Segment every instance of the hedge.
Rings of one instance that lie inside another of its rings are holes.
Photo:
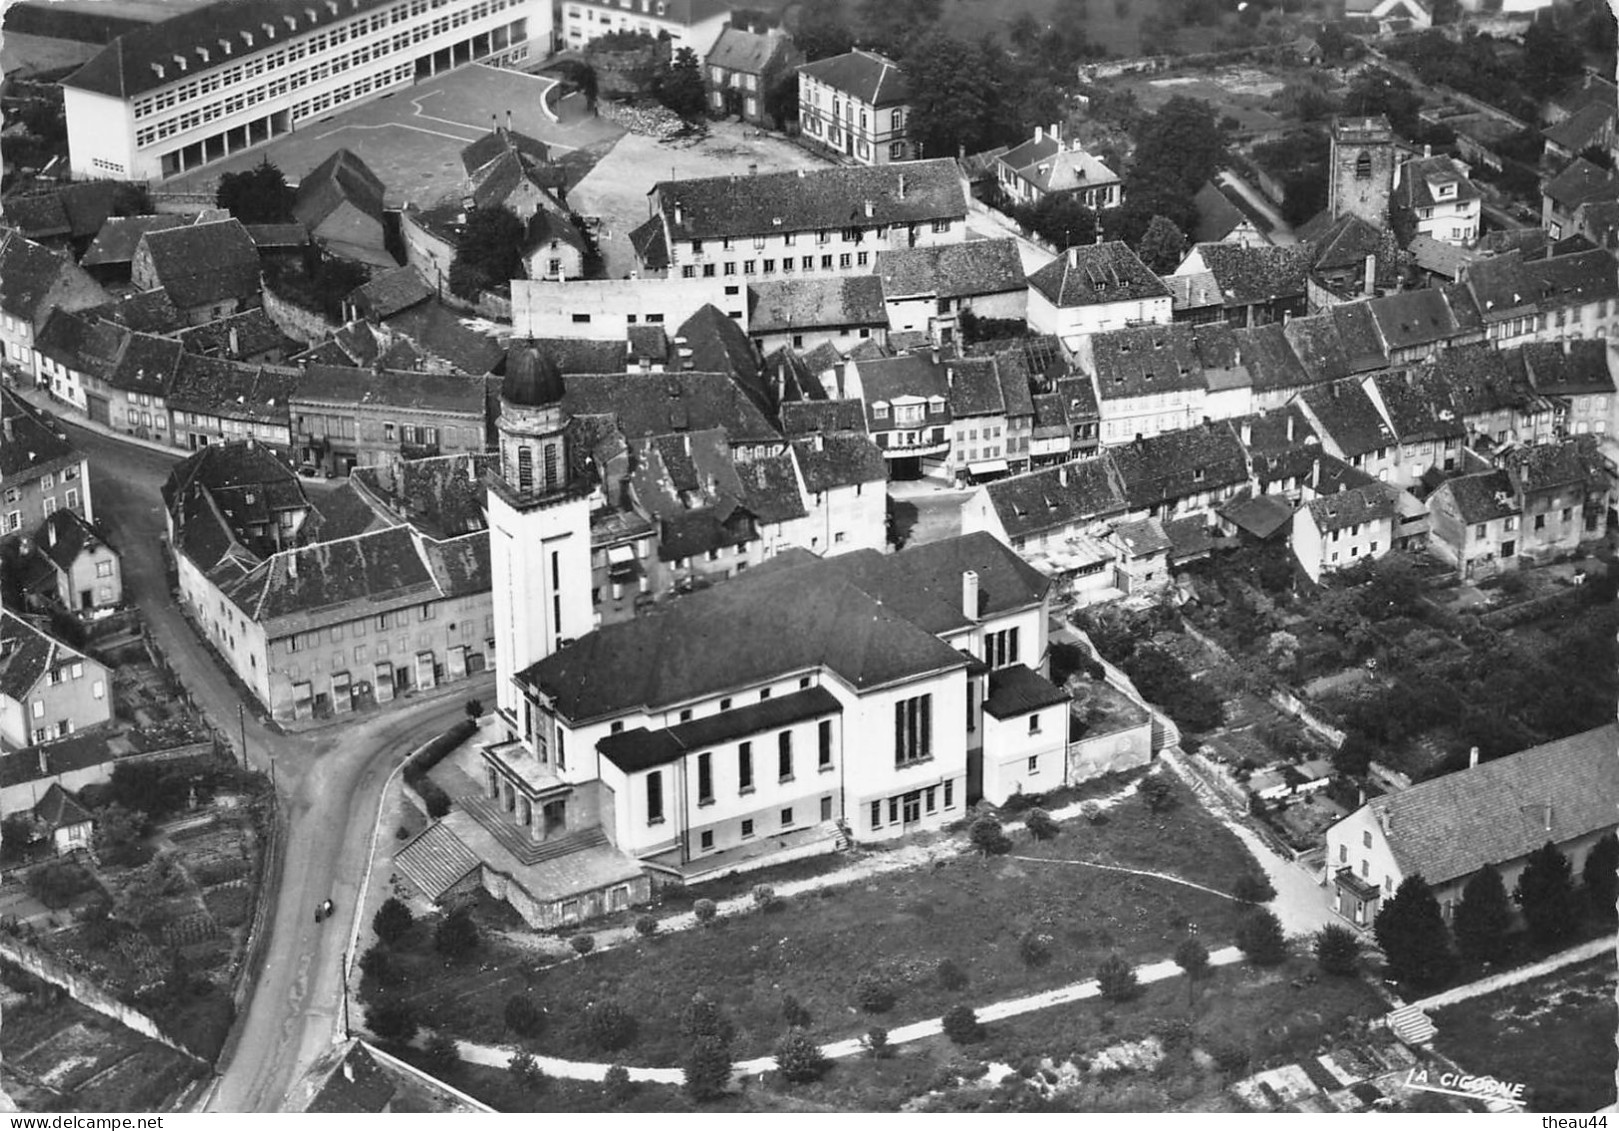
[[[468,718],[459,721],[447,731],[432,740],[407,762],[404,773],[405,781],[422,799],[426,806],[429,817],[436,819],[444,816],[450,811],[451,799],[439,786],[428,777],[428,772],[449,754],[470,739],[477,732],[477,724]]]

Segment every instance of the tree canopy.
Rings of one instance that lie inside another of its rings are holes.
[[[476,299],[480,291],[521,276],[524,224],[511,209],[503,206],[475,207],[469,211],[450,271],[451,289],[463,298]]]
[[[1466,881],[1454,913],[1453,929],[1458,951],[1468,959],[1487,962],[1499,960],[1505,954],[1507,942],[1506,936],[1513,923],[1513,911],[1500,872],[1492,865],[1487,864]]]
[[[1543,944],[1554,945],[1567,940],[1578,926],[1579,905],[1573,885],[1571,864],[1554,843],[1549,841],[1529,855],[1514,892],[1514,898],[1522,910],[1526,924],[1532,937]]]
[[[287,183],[280,169],[266,158],[253,168],[239,173],[226,173],[221,176],[216,194],[216,204],[244,224],[273,224],[294,222],[292,210],[295,192]]]
[[[1454,967],[1448,932],[1436,899],[1426,881],[1418,874],[1406,878],[1377,914],[1374,924],[1375,937],[1386,958],[1390,972],[1397,981],[1420,986],[1436,985],[1446,979]]]
[[[667,108],[687,120],[699,118],[706,110],[706,95],[700,63],[695,53],[689,47],[682,47],[677,51],[669,68],[658,76],[654,84],[655,96]]]
[[[1173,221],[1161,215],[1153,215],[1142,238],[1137,252],[1149,269],[1160,275],[1169,275],[1178,267],[1187,247],[1186,237]]]

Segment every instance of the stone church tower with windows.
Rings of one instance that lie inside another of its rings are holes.
[[[1387,226],[1397,159],[1397,152],[1393,129],[1385,116],[1340,118],[1334,120],[1331,133],[1328,210],[1333,220],[1351,213],[1379,228]]]
[[[511,681],[515,675],[592,629],[589,493],[591,488],[585,464],[571,451],[566,431],[569,418],[562,405],[565,384],[555,361],[533,345],[511,351],[500,396],[499,471],[488,474],[488,515],[491,543],[492,599],[496,647],[497,707],[515,735],[521,732],[518,697]]]

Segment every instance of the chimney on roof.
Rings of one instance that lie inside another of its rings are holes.
[[[817,431],[812,439],[813,450],[818,453],[824,452],[824,432]]]
[[[673,207],[674,220],[677,225],[683,223],[683,208],[681,202],[676,200]]]
[[[228,331],[229,350],[233,358],[239,353],[240,344],[238,331],[236,327],[232,326]]]
[[[348,1082],[352,1083],[354,1079],[353,1067],[351,1062],[345,1059],[343,1066],[343,1073],[345,1078]]]
[[[874,214],[874,207],[873,203],[870,199],[864,200],[864,215],[868,218],[872,218]]]
[[[510,109],[506,109],[506,129],[509,134],[512,128],[511,113]]]
[[[1545,805],[1544,810],[1544,816],[1545,830],[1549,835],[1552,830],[1552,816],[1553,810],[1549,800]]]
[[[977,572],[972,570],[965,570],[962,575],[962,608],[963,614],[968,620],[976,622],[979,616],[979,576]]]
[[[1049,129],[1049,136],[1055,141],[1060,141],[1061,130],[1060,123],[1053,123]]]
[[[57,540],[57,528],[55,522],[46,522],[48,546],[55,547]]]
[[[1058,477],[1060,486],[1066,489],[1069,485],[1069,477],[1067,464],[1063,464],[1058,466]]]
[[[931,352],[931,361],[934,366],[940,364],[940,350],[939,346],[936,342],[932,347]],[[947,379],[953,382],[954,374],[954,370],[947,370]]]
[[[50,776],[50,771],[47,748],[42,744],[37,751],[39,771],[42,776]]]
[[[1469,768],[1475,768],[1479,765],[1480,750],[1479,746],[1471,746],[1469,754]]]
[[[1035,129],[1035,141],[1039,142],[1044,140],[1044,127],[1038,124]]]
[[[1251,421],[1244,419],[1240,426],[1240,438],[1242,445],[1246,448],[1251,446],[1252,434]]]
[[[13,423],[11,417],[0,418],[0,433],[6,441],[11,441],[13,438]]]
[[[1286,417],[1286,435],[1287,441],[1290,445],[1295,439],[1295,418],[1293,413],[1289,412]]]
[[[901,173],[898,177],[897,187],[898,191],[898,200],[905,200],[906,182],[905,174]]]
[[[286,555],[286,565],[287,573],[290,578],[296,579],[298,575],[297,564],[297,557],[296,552]]]

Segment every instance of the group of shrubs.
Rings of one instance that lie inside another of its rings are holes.
[[[389,897],[378,909],[371,923],[378,942],[362,956],[359,963],[362,974],[362,997],[368,1000],[367,1025],[380,1040],[408,1045],[420,1030],[420,1019],[414,1003],[400,994],[411,978],[400,956],[416,936],[418,923],[407,905],[396,897]],[[476,953],[482,943],[481,931],[467,906],[455,907],[438,923],[432,939],[435,951],[451,961],[462,961]]]
[[[452,803],[448,794],[429,777],[429,772],[451,752],[469,740],[477,731],[476,719],[482,712],[481,704],[474,700],[467,704],[468,718],[459,721],[447,731],[432,740],[407,761],[403,774],[406,784],[421,797],[430,818],[438,819],[448,814]]]

